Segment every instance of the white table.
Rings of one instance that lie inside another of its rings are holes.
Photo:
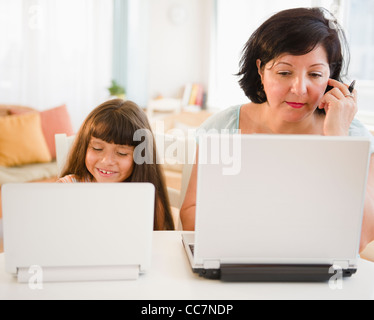
[[[42,290],[31,290],[27,284],[20,284],[10,275],[4,272],[4,255],[0,253],[0,300],[9,299],[125,299],[148,300],[208,300],[278,299],[374,299],[374,263],[360,259],[358,273],[350,279],[344,279],[342,289],[332,290],[328,283],[226,283],[203,279],[192,273],[181,240],[181,232],[155,232],[152,268],[148,274],[140,277],[138,281],[110,282],[54,283],[45,283]]]

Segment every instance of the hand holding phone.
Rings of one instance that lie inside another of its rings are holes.
[[[332,89],[326,92],[319,104],[318,108],[326,110],[326,116],[324,126],[324,134],[332,136],[345,136],[349,135],[349,128],[357,112],[357,93],[354,89],[355,81],[349,86],[333,79],[329,79],[328,84]]]

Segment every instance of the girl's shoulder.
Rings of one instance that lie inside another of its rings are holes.
[[[56,182],[59,183],[71,183],[88,182],[83,179],[80,179],[75,176],[76,175],[68,175],[66,176],[61,178]]]

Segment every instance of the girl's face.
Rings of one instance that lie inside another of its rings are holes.
[[[133,157],[134,147],[123,145],[117,145],[112,143],[108,143],[100,139],[92,137],[86,153],[86,166],[88,170],[94,178],[95,182],[122,182],[131,176],[134,168],[134,162]]]
[[[282,120],[290,122],[300,121],[313,114],[317,107],[326,90],[330,74],[329,64],[326,52],[322,46],[318,46],[312,51],[305,55],[297,56],[285,54],[266,64],[264,68],[260,68],[260,62],[258,59],[257,64],[267,98],[269,107],[280,116]]]

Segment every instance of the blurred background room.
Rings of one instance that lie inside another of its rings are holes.
[[[178,111],[191,104],[213,111],[248,102],[238,85],[236,75],[242,48],[251,34],[264,20],[277,11],[292,7],[307,6],[324,6],[336,15],[346,31],[351,48],[351,63],[348,81],[356,78],[359,97],[360,118],[369,125],[374,125],[374,32],[374,2],[370,0],[265,0],[260,2],[244,0],[11,0],[0,0],[0,104],[23,105],[42,110],[63,104],[67,107],[76,131],[89,111],[110,97],[109,88],[113,80],[126,91],[126,97],[145,108],[154,106],[155,110]],[[194,85],[204,93],[200,101],[189,101],[188,95]],[[199,111],[199,108],[190,108],[190,111]]]

